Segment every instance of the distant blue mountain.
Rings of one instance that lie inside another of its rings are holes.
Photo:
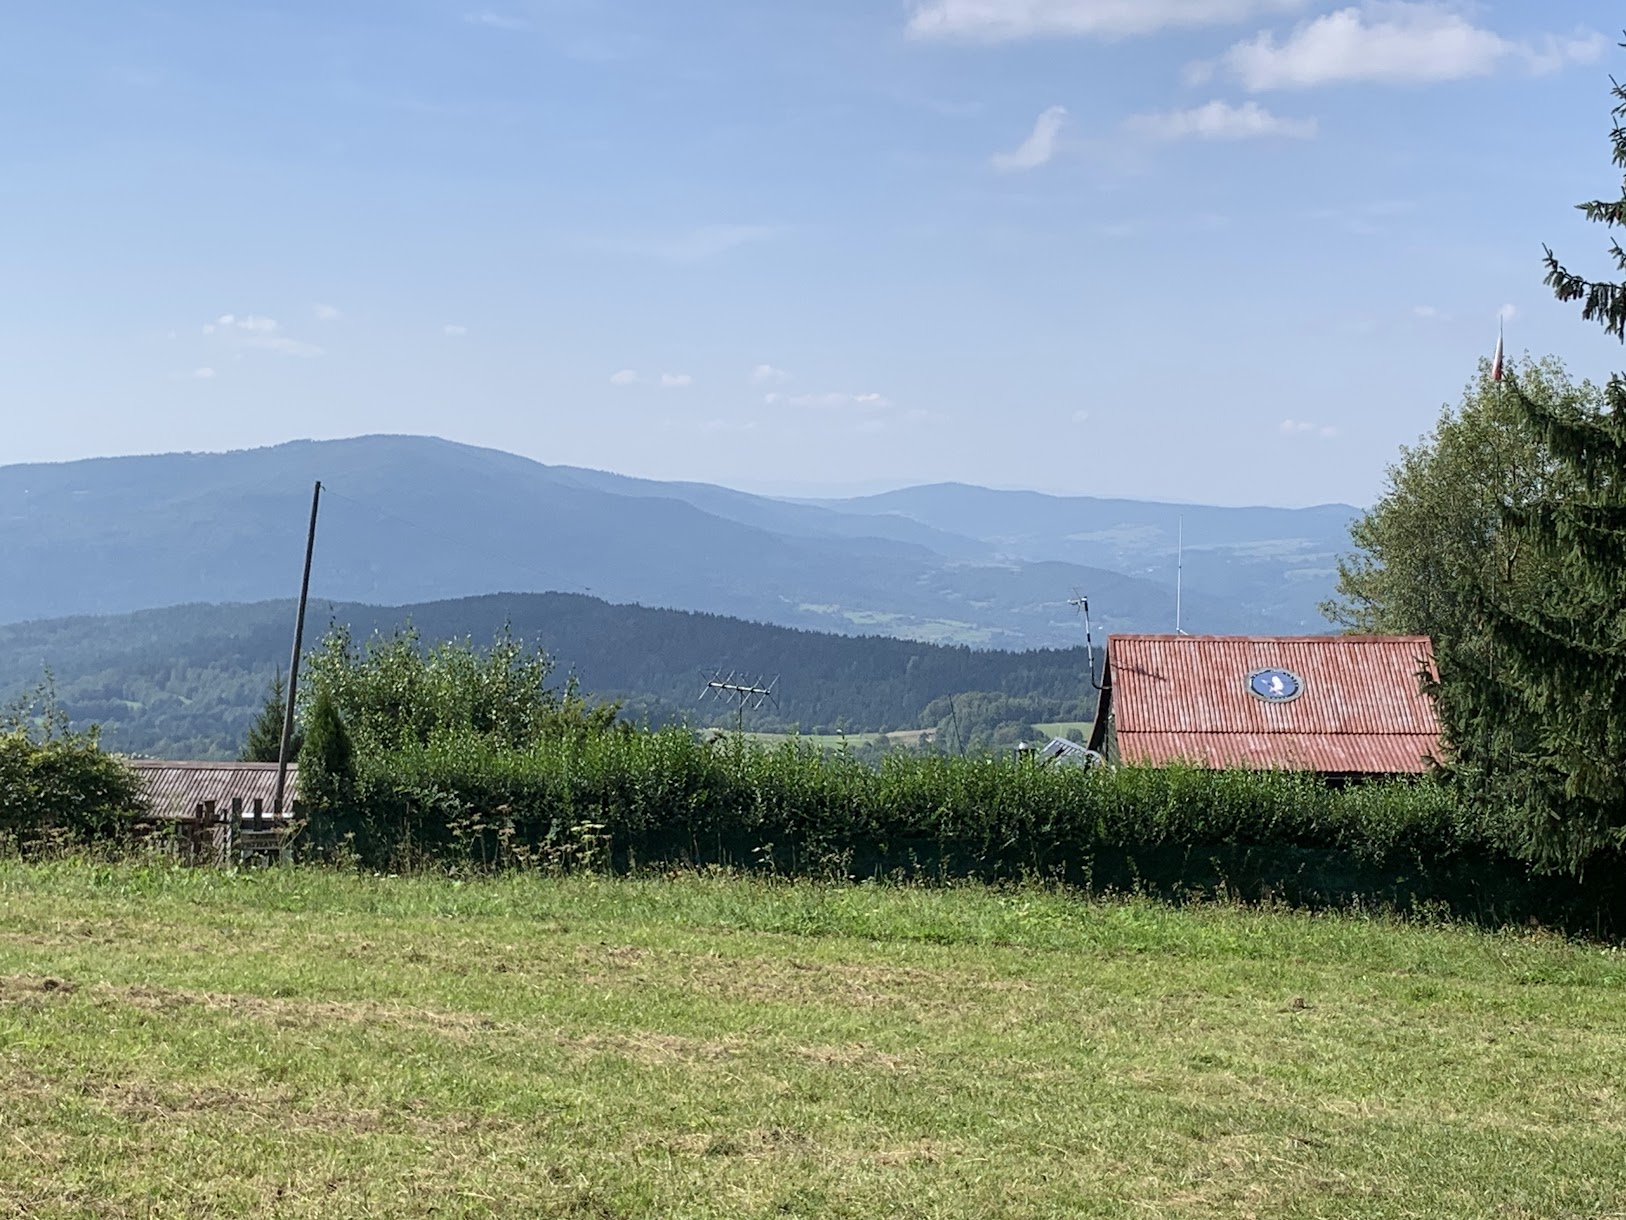
[[[501,591],[575,591],[621,602],[709,612],[795,627],[1014,648],[1077,644],[1082,636],[1068,597],[1085,591],[1103,628],[1156,630],[1173,628],[1174,530],[1182,521],[1186,541],[1183,609],[1188,630],[1296,632],[1325,630],[1314,605],[1331,591],[1334,561],[1355,510],[1342,506],[1302,510],[1228,509],[1047,496],[944,484],[843,501],[784,501],[702,484],[653,482],[540,462],[423,436],[373,436],[218,454],[189,453],[0,467],[0,622],[122,612],[196,602],[244,602],[289,596],[296,591],[311,483],[326,485],[312,592],[333,601],[399,605]]]

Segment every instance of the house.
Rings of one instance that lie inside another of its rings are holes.
[[[274,807],[277,764],[234,762],[179,762],[156,760],[130,760],[128,764],[137,775],[155,818],[177,820],[194,819],[200,806],[212,806],[218,817],[236,812],[251,819],[258,813],[269,818]],[[284,810],[291,814],[297,791],[297,765],[288,766],[284,803]]]
[[[1428,637],[1324,636],[1298,637],[1238,637],[1166,635],[1112,635],[1109,642],[1090,746],[1110,762],[1154,766],[1181,762],[1209,768],[1288,769],[1343,777],[1422,774],[1440,754],[1440,726],[1432,698],[1422,692],[1420,676],[1437,674]]]

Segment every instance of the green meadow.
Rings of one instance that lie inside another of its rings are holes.
[[[394,878],[301,867],[236,873],[129,864],[0,862],[0,1214],[25,1216],[548,1217],[1553,1217],[1626,1212],[1626,955],[1532,930],[1490,932],[1381,918],[1083,897],[1047,889],[818,884],[727,876]]]

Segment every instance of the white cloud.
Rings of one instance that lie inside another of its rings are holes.
[[[799,408],[831,410],[853,409],[860,410],[884,410],[894,405],[891,400],[878,393],[854,393],[832,392],[792,395],[779,392],[771,392],[765,396],[765,402],[770,405],[781,405]]]
[[[1071,416],[1072,422],[1080,424],[1086,423],[1091,416],[1087,410],[1080,409],[1073,412]]]
[[[201,328],[205,335],[216,336],[218,341],[237,348],[254,348],[274,351],[298,357],[314,357],[324,354],[324,349],[317,345],[291,337],[283,333],[277,320],[257,315],[237,315],[228,313],[220,315],[213,323],[206,324]]]
[[[765,363],[754,367],[750,374],[750,380],[756,384],[780,384],[791,379],[791,374],[787,371]]]
[[[1511,321],[1517,316],[1517,308],[1512,304],[1505,304],[1498,310],[1498,316],[1501,321]]]
[[[1279,426],[1279,431],[1286,435],[1312,435],[1329,439],[1337,436],[1337,429],[1329,425],[1320,425],[1306,421],[1285,418]]]
[[[1169,141],[1182,139],[1235,140],[1270,137],[1309,138],[1316,134],[1316,119],[1295,119],[1278,117],[1251,100],[1237,107],[1222,101],[1212,101],[1202,106],[1181,111],[1133,116],[1124,123],[1130,131],[1152,139]]]
[[[1047,109],[1039,115],[1030,135],[1014,150],[992,156],[991,163],[1001,173],[1034,169],[1049,162],[1054,157],[1058,137],[1067,115],[1066,109],[1058,105]]]
[[[1420,304],[1412,307],[1413,316],[1427,321],[1450,322],[1451,316],[1437,307],[1425,304]]]
[[[685,373],[662,373],[660,377],[660,385],[664,388],[683,388],[692,385],[694,377]]]
[[[635,384],[640,381],[640,375],[633,369],[622,369],[611,375],[609,380],[612,385],[623,386]]]
[[[1044,36],[1119,37],[1152,33],[1166,28],[1202,26],[1238,22],[1258,15],[1298,10],[1304,0],[912,0],[907,30],[914,37],[993,42]]]
[[[442,329],[443,334],[449,337],[465,337],[469,332],[465,326],[458,324],[445,324]]]
[[[463,20],[468,23],[508,31],[528,31],[534,28],[530,22],[522,18],[504,15],[490,10],[484,10],[479,12],[465,14]]]
[[[279,330],[279,325],[275,320],[257,315],[238,316],[228,313],[218,317],[214,323],[207,324],[202,328],[205,335],[220,332],[241,331],[253,333],[270,333]]]
[[[1609,46],[1610,40],[1600,33],[1593,31],[1578,31],[1570,37],[1545,35],[1538,44],[1525,43],[1520,45],[1519,52],[1531,74],[1542,75],[1560,70],[1572,63],[1592,63],[1601,58]]]
[[[207,380],[215,378],[216,373],[213,368],[205,366],[195,369],[191,375],[192,378],[200,380]]]
[[[1508,62],[1520,62],[1531,72],[1551,72],[1570,62],[1596,60],[1606,44],[1599,35],[1583,32],[1567,39],[1548,35],[1538,44],[1513,41],[1475,24],[1456,7],[1431,0],[1370,0],[1361,6],[1344,8],[1300,24],[1281,43],[1269,30],[1231,47],[1219,60],[1219,66],[1253,92],[1312,87],[1343,82],[1420,83],[1455,80],[1489,75]],[[1207,66],[1197,65],[1199,76]]]
[[[317,303],[312,306],[314,317],[319,321],[329,322],[341,319],[344,315],[338,308],[330,304]]]

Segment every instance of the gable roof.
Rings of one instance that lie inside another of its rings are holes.
[[[275,793],[277,763],[213,762],[181,762],[143,759],[127,761],[134,770],[155,816],[169,818],[190,818],[199,804],[213,800],[219,813],[229,812],[233,798],[241,798],[245,812],[252,811],[255,798],[261,800],[264,813],[269,817]],[[289,764],[284,804],[290,811],[297,792],[297,765]]]
[[[1427,770],[1430,758],[1439,755],[1440,724],[1431,699],[1420,690],[1419,673],[1435,673],[1430,639],[1419,636],[1232,637],[1167,635],[1114,635],[1109,638],[1103,709],[1110,714],[1118,759],[1129,764],[1158,765],[1181,761],[1212,767],[1279,768],[1346,774],[1418,774]],[[1249,687],[1254,673],[1282,669],[1301,684],[1295,696],[1279,701],[1261,697]]]

